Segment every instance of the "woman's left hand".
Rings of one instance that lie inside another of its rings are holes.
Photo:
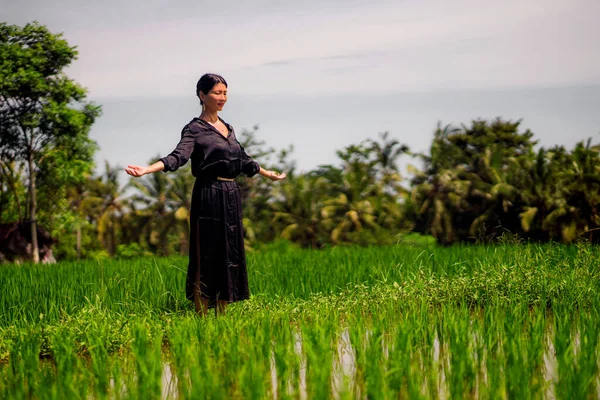
[[[140,166],[134,165],[128,165],[128,167],[124,169],[128,174],[134,177],[140,177],[148,173],[148,168]]]

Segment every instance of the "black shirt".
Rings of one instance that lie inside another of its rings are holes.
[[[259,172],[261,166],[247,155],[236,137],[233,127],[221,120],[228,129],[228,137],[223,136],[217,129],[207,122],[199,118],[195,118],[183,128],[180,141],[174,150],[168,155],[159,159],[165,164],[164,172],[174,171],[186,164],[191,157],[192,174],[197,178],[211,180],[217,177],[234,178],[243,173],[250,178]]]

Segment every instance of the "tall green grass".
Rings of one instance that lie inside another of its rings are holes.
[[[322,251],[291,249],[248,254],[249,280],[252,294],[270,301],[278,299],[307,299],[318,293],[325,295],[340,292],[353,285],[396,284],[410,291],[415,291],[435,302],[455,301],[482,304],[493,302],[545,303],[551,307],[553,302],[576,307],[589,305],[592,297],[599,289],[600,249],[590,246],[524,246],[501,245],[490,247],[414,248],[401,246],[364,248],[342,247]],[[190,310],[190,305],[184,297],[184,286],[187,258],[179,258],[70,262],[51,265],[1,266],[0,271],[0,304],[2,308],[0,327],[28,325],[42,319],[52,323],[87,308],[97,307],[124,314],[150,312],[157,314]]]
[[[405,247],[337,248],[321,251],[280,248],[247,255],[252,299],[231,306],[225,316],[198,318],[183,295],[186,258],[74,263],[62,263],[52,266],[6,266],[0,269],[0,393],[2,398],[247,398],[251,399],[402,398],[594,398],[598,396],[600,349],[599,248],[591,246],[502,245],[486,247],[420,248]]]

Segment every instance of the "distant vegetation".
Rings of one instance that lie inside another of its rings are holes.
[[[541,242],[600,241],[600,147],[589,140],[569,149],[559,146],[539,148],[532,132],[519,130],[519,121],[499,120],[473,120],[468,126],[438,125],[429,152],[416,154],[389,133],[364,132],[371,138],[336,151],[337,161],[300,174],[295,168],[291,148],[276,151],[264,145],[256,129],[243,131],[240,138],[247,152],[265,167],[288,172],[288,179],[275,183],[258,177],[237,179],[243,191],[247,247],[251,249],[281,238],[303,247],[319,248],[347,244],[396,244],[409,231],[432,236],[444,246],[459,242],[489,242],[504,238]],[[188,168],[169,174],[156,174],[119,185],[120,166],[103,165],[103,171],[92,164],[95,145],[89,138],[89,127],[100,114],[100,108],[85,101],[85,91],[63,74],[62,69],[75,59],[77,52],[58,35],[52,35],[42,26],[33,23],[22,28],[0,24],[0,202],[0,222],[37,221],[57,240],[54,255],[60,259],[186,254],[190,200],[194,180]],[[399,159],[414,160],[408,176],[399,173]],[[154,163],[159,155],[147,160]]]

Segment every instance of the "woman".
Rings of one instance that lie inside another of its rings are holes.
[[[233,128],[218,116],[226,102],[228,85],[223,77],[215,74],[204,74],[196,84],[196,92],[202,106],[202,113],[183,128],[180,142],[171,153],[148,167],[129,165],[125,170],[130,175],[136,177],[160,171],[175,171],[191,159],[192,174],[196,177],[192,198],[190,217],[190,238],[189,261],[186,283],[186,297],[194,302],[196,311],[205,316],[208,309],[215,307],[215,313],[224,313],[227,303],[248,299],[249,295],[245,255],[240,190],[234,179],[242,172],[250,178],[258,173],[275,181],[284,179],[287,174],[264,170],[247,155],[237,139]]]

